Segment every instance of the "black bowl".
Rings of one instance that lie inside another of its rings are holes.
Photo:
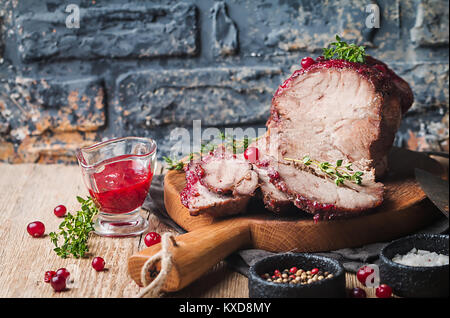
[[[346,297],[345,282],[345,271],[338,261],[331,258],[311,254],[299,253],[284,253],[266,257],[256,262],[249,270],[249,280],[248,282],[250,298],[323,298]],[[314,268],[318,268],[322,271],[332,273],[334,277],[303,285],[299,284],[277,283],[267,281],[260,276],[266,273],[278,269],[282,270],[294,266],[306,270]]]
[[[392,242],[383,248],[380,253],[380,275],[381,283],[387,284],[393,288],[394,294],[404,297],[448,297],[449,293],[449,265],[428,267],[408,266],[393,262],[392,258],[397,254],[403,255],[409,252],[413,248],[425,250],[442,254],[449,255],[449,235],[418,234],[399,239]]]

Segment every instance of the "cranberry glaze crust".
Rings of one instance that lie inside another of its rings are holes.
[[[413,93],[408,83],[401,78],[384,63],[370,56],[366,56],[366,63],[361,63],[351,62],[344,60],[338,60],[334,59],[326,60],[320,55],[315,61],[315,63],[308,63],[307,67],[297,70],[286,80],[278,88],[273,97],[272,102],[286,89],[290,87],[290,85],[295,78],[308,72],[320,69],[330,69],[328,68],[342,69],[346,68],[355,70],[355,71],[363,76],[373,84],[376,90],[381,92],[385,96],[392,94],[399,94],[402,102],[401,107],[403,115],[412,106],[414,99]],[[272,115],[269,121],[273,120]]]

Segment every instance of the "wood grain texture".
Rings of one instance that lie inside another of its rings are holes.
[[[267,211],[250,211],[244,215],[222,219],[218,219],[206,214],[191,216],[186,208],[181,204],[179,195],[185,184],[184,173],[173,171],[167,173],[165,179],[165,206],[172,219],[190,232],[178,237],[177,241],[181,242],[180,246],[172,248],[174,267],[164,288],[165,291],[177,291],[198,278],[200,273],[209,270],[215,263],[243,246],[249,246],[274,252],[292,251],[297,252],[319,252],[359,246],[370,243],[388,241],[415,231],[431,223],[440,215],[430,203],[414,178],[414,168],[419,167],[439,175],[443,175],[444,170],[439,163],[422,154],[402,149],[393,149],[389,158],[390,168],[389,173],[383,181],[385,185],[385,195],[383,204],[370,213],[353,218],[314,223],[311,217],[306,218],[292,217],[279,217]],[[140,270],[145,260],[160,249],[160,244],[133,255],[128,262],[130,276],[140,285]],[[188,275],[180,275],[180,269]]]

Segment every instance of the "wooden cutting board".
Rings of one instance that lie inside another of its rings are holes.
[[[420,153],[394,147],[389,156],[389,171],[382,181],[385,185],[384,203],[377,208],[363,215],[353,218],[313,223],[312,215],[279,217],[259,206],[251,206],[247,214],[223,219],[217,219],[205,214],[197,216],[190,216],[189,212],[180,202],[179,194],[185,184],[184,172],[169,171],[165,177],[164,191],[164,200],[167,211],[171,218],[189,232],[175,238],[179,246],[169,248],[173,258],[174,267],[170,273],[163,289],[165,291],[176,291],[186,286],[234,251],[245,248],[254,248],[277,252],[293,251],[298,252],[311,252],[328,251],[343,248],[357,247],[368,243],[388,241],[413,232],[431,223],[441,215],[429,201],[415,180],[414,168],[421,168],[439,176],[444,176],[444,170],[438,162]],[[161,249],[159,243],[138,253],[129,258],[128,266],[130,276],[141,286],[140,271],[144,262]],[[160,271],[160,264],[156,263],[156,270]]]

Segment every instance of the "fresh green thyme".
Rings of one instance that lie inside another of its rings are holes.
[[[241,140],[236,140],[234,136],[230,136],[225,134],[221,132],[220,131],[219,136],[222,142],[222,144],[225,148],[226,149],[234,154],[243,153],[248,147],[250,143],[257,140],[259,138],[250,138],[246,136]]]
[[[167,170],[177,170],[179,171],[183,169],[183,167],[197,155],[209,154],[208,153],[212,152],[220,146],[224,146],[226,150],[230,151],[234,154],[243,153],[247,149],[249,145],[252,141],[255,141],[259,138],[249,138],[246,136],[241,140],[234,139],[234,136],[229,136],[220,131],[218,135],[220,142],[219,144],[213,142],[201,143],[200,153],[190,153],[188,159],[189,160],[178,160],[174,158],[170,158],[165,156],[163,158],[167,165]]]
[[[312,159],[308,156],[304,156],[302,160],[295,159],[289,158],[284,158],[284,160],[302,163],[307,166],[314,166],[326,174],[336,182],[334,183],[338,186],[343,185],[345,180],[348,180],[355,183],[359,185],[362,184],[362,178],[363,172],[359,171],[353,172],[352,163],[348,163],[343,166],[343,160],[337,160],[335,165],[333,165],[328,162],[320,162],[316,160]]]
[[[187,163],[182,160],[173,159],[165,156],[163,158],[164,160],[167,164],[167,169],[170,170],[178,170],[178,171],[182,170],[184,166]],[[192,152],[189,156],[187,161],[189,162],[190,161],[194,158],[194,154]]]
[[[55,246],[54,250],[59,257],[66,258],[71,254],[76,258],[84,257],[89,250],[87,243],[90,235],[90,232],[94,230],[93,225],[94,225],[93,218],[98,213],[98,209],[90,196],[85,199],[77,196],[77,200],[81,203],[81,210],[77,211],[75,216],[69,213],[65,217],[63,222],[59,226],[59,232],[51,232],[49,235],[52,242]],[[59,247],[58,243],[61,236],[64,240],[63,244]]]
[[[364,63],[366,54],[365,53],[365,46],[358,46],[355,44],[347,44],[346,42],[342,41],[340,37],[336,34],[336,42],[331,43],[328,48],[323,48],[323,55],[325,59],[343,59],[352,62]]]

